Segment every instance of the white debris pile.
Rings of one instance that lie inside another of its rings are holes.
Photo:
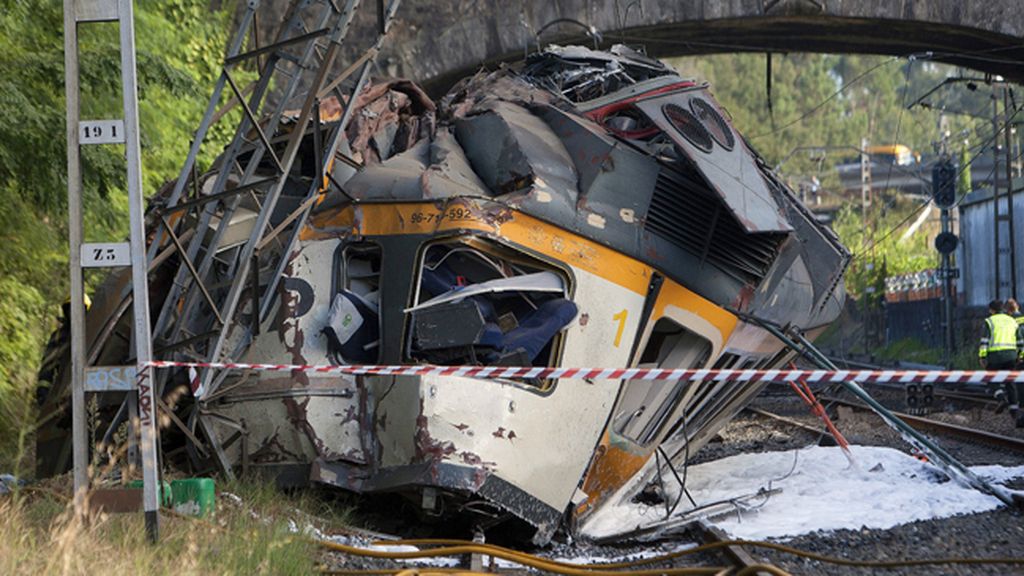
[[[750,500],[736,512],[710,521],[736,539],[787,538],[820,530],[859,529],[884,529],[911,522],[992,510],[1002,505],[999,500],[949,480],[935,468],[895,449],[881,447],[851,446],[858,467],[851,467],[839,448],[814,446],[794,451],[743,454],[689,467],[686,487],[698,506],[757,493],[762,488],[781,489],[768,497]],[[589,536],[599,537],[641,527],[664,519],[664,507],[625,503],[601,513],[587,529]],[[1024,467],[976,466],[973,471],[995,483],[1002,483],[1024,476]],[[670,475],[665,478],[666,491],[673,502],[679,491]],[[691,506],[684,496],[676,514],[685,513]]]

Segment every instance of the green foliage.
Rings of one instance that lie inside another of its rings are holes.
[[[961,151],[959,158],[959,164],[962,168],[960,170],[957,182],[957,195],[960,196],[968,194],[972,192],[972,178],[970,162],[970,156],[965,145]]]
[[[917,200],[896,198],[889,206],[875,203],[864,218],[859,207],[848,204],[840,210],[833,223],[833,229],[856,257],[846,276],[846,288],[852,296],[859,298],[868,286],[875,286],[875,299],[880,298],[884,292],[884,281],[887,276],[913,272],[936,267],[937,255],[930,241],[937,226],[933,223],[927,223],[916,233],[905,239],[900,230],[883,238],[883,235],[908,219],[915,220],[920,213],[921,203]]]
[[[66,164],[63,23],[62,3],[0,0],[0,116],[6,119],[0,126],[0,261],[0,404],[0,446],[10,444],[13,423],[27,421],[35,374],[46,335],[55,327],[52,318],[67,292]],[[153,195],[162,183],[177,176],[219,68],[229,27],[230,7],[211,13],[206,0],[140,0],[135,3],[137,55],[144,194]],[[121,146],[89,146],[82,149],[84,223],[85,241],[110,241],[125,237],[127,229],[124,152]],[[122,115],[118,26],[114,23],[93,23],[78,26],[82,119],[115,118]],[[225,134],[215,134],[204,146],[201,163],[209,163],[225,142]],[[0,452],[0,471],[11,465],[7,455]]]
[[[33,420],[33,409],[34,371],[24,369],[35,365],[38,361],[37,356],[48,335],[48,324],[40,321],[45,311],[44,297],[34,288],[21,283],[13,277],[2,277],[0,281],[0,440],[0,465],[9,470],[17,470],[26,442],[24,434]]]
[[[92,519],[88,526],[74,519],[69,503],[70,488],[19,493],[13,498],[0,499],[0,574],[144,574],[186,576],[215,574],[232,575],[301,575],[318,573],[315,564],[320,549],[312,539],[294,531],[292,526],[312,526],[333,533],[341,527],[331,519],[317,515],[319,501],[283,494],[264,484],[237,484],[227,487],[240,501],[219,496],[215,517],[202,519],[166,514],[161,519],[160,544],[154,547],[147,542],[141,514],[104,514]]]
[[[916,340],[907,338],[874,350],[874,356],[884,363],[899,361],[939,365],[944,363],[943,350],[925,345]]]
[[[768,105],[766,63],[764,54],[727,54],[678,59],[670,62],[681,72],[709,82],[716,97],[730,112],[738,128],[773,166],[783,161],[782,172],[786,175],[816,175],[824,182],[835,181],[833,165],[856,156],[864,137],[873,145],[901,143],[920,153],[933,153],[938,139],[938,113],[919,106],[906,109],[919,98],[958,70],[924,60],[910,60],[883,56],[794,53],[772,55],[771,109]],[[971,92],[955,83],[927,100],[933,106],[974,111],[984,100],[980,95],[986,88]],[[962,135],[990,135],[988,119],[959,115],[949,115],[949,127],[955,139]],[[825,158],[807,153],[806,147],[827,147]]]

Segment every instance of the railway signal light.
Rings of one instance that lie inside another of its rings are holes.
[[[951,232],[942,232],[937,235],[934,242],[934,246],[939,253],[945,255],[950,254],[956,250],[959,241],[957,236]]]
[[[956,182],[957,174],[956,167],[949,159],[939,160],[933,167],[932,172],[932,180],[933,200],[937,206],[944,209],[952,207],[956,200]]]

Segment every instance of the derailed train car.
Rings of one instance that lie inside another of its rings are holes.
[[[782,366],[792,354],[748,317],[791,325],[813,336],[837,317],[844,299],[842,277],[850,255],[773,174],[736,130],[707,87],[625,47],[602,52],[576,47],[551,47],[517,65],[464,80],[436,105],[409,82],[381,82],[369,90],[348,132],[347,154],[363,162],[360,168],[336,161],[331,177],[344,191],[323,194],[289,256],[274,308],[249,341],[232,344],[245,351],[239,362],[298,364],[407,364],[566,367],[765,368]],[[193,382],[194,408],[210,438],[230,439],[215,447],[230,467],[260,470],[286,483],[318,482],[359,493],[401,493],[430,515],[520,520],[534,529],[534,542],[546,543],[560,526],[587,534],[588,522],[600,508],[637,496],[667,462],[685,462],[762,388],[758,383],[493,379],[452,376],[329,375],[253,371],[229,374],[212,390]],[[40,441],[41,471],[66,468],[66,438],[45,429]],[[191,319],[188,333],[201,333],[205,319]],[[209,455],[186,440],[195,462]],[[90,315],[116,307],[116,296]],[[337,121],[328,107],[323,122]]]

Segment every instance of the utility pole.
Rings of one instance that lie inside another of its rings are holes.
[[[941,220],[941,231],[935,240],[935,247],[941,256],[939,276],[943,284],[943,300],[944,308],[943,317],[945,362],[946,368],[951,368],[953,356],[955,352],[954,329],[954,292],[953,281],[958,275],[958,270],[953,268],[951,262],[951,255],[957,248],[958,238],[952,231],[951,209],[956,201],[957,170],[950,158],[948,141],[949,135],[945,116],[941,115],[939,120],[940,140],[940,159],[932,168],[932,183],[933,201],[940,208]]]
[[[861,139],[860,156],[862,224],[862,228],[869,236],[869,219],[868,209],[871,203],[871,168],[870,159],[867,149],[869,145],[869,139],[865,137]],[[866,282],[862,296],[864,343],[864,349],[865,355],[869,355],[870,347],[871,322],[869,304],[869,298],[875,287],[869,279],[874,270],[873,251],[873,242],[872,244],[872,260],[865,264],[865,275]]]
[[[1010,297],[1017,298],[1016,241],[1014,221],[1014,205],[1013,166],[1015,160],[1013,156],[1013,149],[1011,143],[1011,120],[1009,92],[1009,86],[1005,82],[1001,83],[1003,104],[1003,123],[1007,203],[1006,219],[1008,227],[1008,241],[1010,281],[1010,287],[1009,291]]]
[[[993,248],[994,298],[1017,297],[1016,252],[1013,215],[1013,168],[1014,162],[1011,137],[1009,88],[1001,76],[995,76],[992,81],[992,95],[993,163],[993,226],[994,244]],[[1000,173],[1001,163],[1004,166],[1006,209],[1004,214],[1000,204],[1001,198]],[[1003,281],[1004,255],[1009,273],[1009,281]],[[1008,241],[1004,247],[1002,231],[1004,222],[1006,227]],[[1000,145],[1000,131],[1003,131],[1003,143]],[[1002,114],[999,109],[1000,99],[1003,103]]]
[[[153,542],[159,536],[157,451],[158,445],[156,401],[151,373],[152,345],[149,313],[144,202],[142,186],[133,8],[132,0],[64,0],[65,71],[69,224],[72,388],[72,426],[75,512],[81,517],[85,515],[86,494],[89,488],[88,466],[89,462],[86,440],[85,393],[125,392],[131,398],[137,398],[138,415],[131,419],[139,424],[131,432],[140,434],[144,486],[143,493],[146,533]],[[132,267],[133,332],[136,366],[87,367],[85,332],[83,268],[105,268]],[[83,244],[83,222],[80,147],[89,145],[124,145],[130,220],[130,242]],[[78,58],[78,27],[84,23],[117,22],[119,29],[123,117],[113,119],[80,120],[80,84]]]
[[[871,204],[872,187],[870,158],[867,149],[870,141],[866,137],[861,139],[860,169],[861,167],[861,190],[862,210],[863,218],[867,221],[867,209]]]
[[[1004,292],[1004,284],[1002,280],[1002,267],[1001,258],[1002,254],[1001,229],[1001,224],[1004,218],[1001,213],[1000,206],[1000,178],[1001,148],[999,139],[1001,127],[999,108],[999,99],[998,86],[1000,77],[996,76],[991,82],[992,90],[992,128],[993,132],[992,145],[993,167],[992,190],[993,212],[993,275],[994,279],[993,298],[1000,299]]]

